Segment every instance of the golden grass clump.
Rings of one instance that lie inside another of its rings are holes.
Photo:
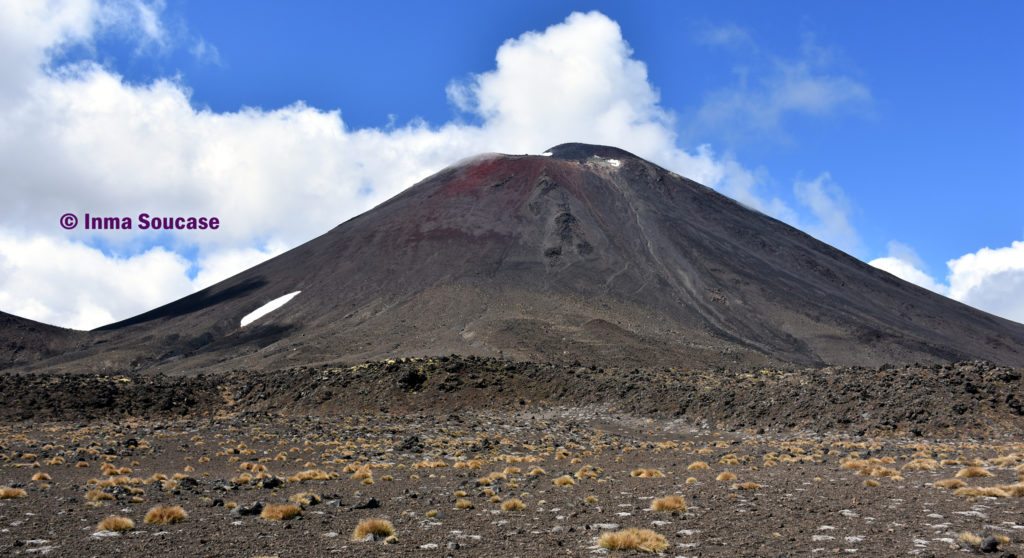
[[[506,512],[519,511],[525,510],[527,506],[521,499],[515,498],[511,498],[502,502],[501,509]]]
[[[762,487],[760,484],[752,482],[743,482],[741,483],[736,483],[732,485],[732,489],[737,490],[756,490]]]
[[[880,482],[874,479],[866,479],[866,480],[862,482],[865,487],[876,487],[880,486]]]
[[[601,534],[598,543],[600,547],[610,550],[636,550],[651,553],[659,553],[667,549],[669,545],[665,537],[649,529],[642,529],[630,528]]]
[[[575,485],[575,482],[571,476],[567,475],[563,475],[552,480],[554,485],[559,486],[571,486]]]
[[[292,504],[266,504],[259,515],[263,519],[271,521],[285,521],[293,519],[300,516],[302,511],[298,505]]]
[[[1006,498],[1010,497],[1010,494],[1001,487],[962,487],[954,491],[954,494],[958,496],[969,497],[983,497]]]
[[[591,465],[585,465],[578,470],[574,475],[577,479],[596,479],[600,476],[601,469],[598,468]]]
[[[939,462],[934,459],[924,458],[918,458],[920,459],[915,459],[909,462],[901,468],[905,471],[932,471],[937,470],[940,466]]]
[[[30,478],[34,482],[44,482],[51,481],[52,477],[48,474],[44,472],[37,472]]]
[[[967,483],[962,480],[954,478],[945,479],[939,480],[933,483],[934,487],[952,490],[961,488],[967,486]]]
[[[116,499],[113,495],[104,491],[100,489],[92,489],[87,492],[85,497],[86,501],[91,502],[110,501]]]
[[[135,525],[134,521],[127,517],[111,515],[107,517],[100,522],[97,527],[97,531],[125,532],[134,529]]]
[[[160,505],[152,508],[147,512],[144,518],[144,523],[160,525],[173,524],[184,521],[188,516],[184,509],[180,506],[166,506]]]
[[[684,498],[678,495],[672,495],[654,499],[651,505],[651,510],[656,511],[681,512],[685,512],[687,509]]]
[[[5,499],[11,499],[22,498],[27,497],[27,493],[25,490],[18,488],[0,487],[0,500]]]
[[[729,471],[724,471],[716,477],[716,481],[723,482],[727,482],[736,480],[737,476],[733,473]]]
[[[382,540],[387,540],[396,536],[396,531],[392,523],[386,519],[374,518],[369,518],[359,522],[353,531],[351,539],[356,542],[371,540],[373,541]]]
[[[709,469],[708,463],[703,461],[695,461],[687,466],[687,470],[690,471],[705,470]]]
[[[465,498],[458,498],[454,505],[456,509],[467,510],[474,509],[474,504],[469,500]]]
[[[665,475],[659,469],[638,468],[631,471],[630,476],[637,478],[663,478]]]
[[[995,476],[985,468],[978,466],[970,466],[962,469],[955,474],[955,478],[973,478],[990,477]]]
[[[545,470],[539,467],[532,467],[527,473],[528,476],[537,476],[546,475],[546,474]]]
[[[980,547],[983,541],[982,537],[973,533],[967,532],[963,532],[959,535],[958,539],[960,542],[973,547]]]
[[[321,502],[321,497],[315,493],[307,492],[303,492],[292,495],[288,500],[304,507],[317,504]]]
[[[308,470],[301,471],[287,478],[289,482],[301,482],[315,480],[331,480],[331,475],[325,471],[318,469],[306,469]]]

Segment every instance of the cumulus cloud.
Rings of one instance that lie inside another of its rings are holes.
[[[920,268],[920,263],[914,261],[916,256],[904,246],[896,244],[903,249],[894,252],[891,247],[889,256],[872,260],[870,264],[903,279],[996,315],[1024,323],[1024,241],[1013,241],[1010,246],[998,248],[984,248],[948,261],[947,265],[948,273],[943,283],[936,280]]]
[[[54,55],[114,27],[131,27],[127,34],[144,45],[168,40],[159,19],[162,3],[67,0],[59,3],[0,3],[0,48],[0,84],[0,167],[15,195],[0,207],[4,278],[0,283],[0,308],[31,318],[77,328],[89,328],[136,314],[218,281],[319,234],[381,202],[451,162],[482,151],[537,152],[566,140],[615,144],[717,189],[756,209],[796,224],[801,213],[778,198],[762,194],[760,175],[705,145],[689,151],[677,147],[674,115],[662,107],[642,61],[636,60],[617,23],[599,13],[574,13],[561,23],[505,41],[497,51],[495,69],[452,83],[447,90],[454,105],[478,117],[476,124],[455,121],[436,127],[419,121],[383,128],[351,129],[337,110],[323,110],[300,103],[273,109],[247,108],[229,113],[193,107],[187,86],[179,77],[133,85],[108,68],[89,61],[53,66]],[[177,234],[156,240],[142,232],[62,232],[57,219],[63,213],[132,217],[137,214],[219,216],[220,230]],[[817,219],[833,218],[819,195],[807,196]]]

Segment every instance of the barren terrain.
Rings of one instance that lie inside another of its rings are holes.
[[[719,371],[617,371],[472,358],[453,357],[368,363],[359,366],[174,378],[154,376],[4,376],[0,444],[0,485],[11,490],[0,501],[0,554],[71,556],[631,556],[639,551],[601,548],[601,535],[632,528],[651,529],[655,548],[670,556],[789,556],[851,554],[866,556],[946,556],[987,550],[1000,557],[1019,553],[1024,536],[1021,423],[1019,371],[976,362],[934,368]],[[364,519],[386,519],[395,531],[370,540],[353,540],[353,530]],[[145,523],[146,514],[155,506],[179,506],[186,516],[174,524]],[[98,528],[111,515],[133,522],[121,532]]]

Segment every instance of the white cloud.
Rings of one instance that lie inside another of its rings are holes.
[[[901,256],[893,253],[891,246],[889,256],[872,260],[870,264],[908,281],[996,315],[1024,323],[1024,241],[1013,241],[1010,246],[992,249],[987,247],[951,260],[947,262],[948,273],[945,284],[939,282],[923,271],[913,260],[917,257],[912,253]]]
[[[0,209],[6,275],[0,283],[0,308],[41,321],[75,327],[92,327],[141,312],[189,293],[309,239],[370,208],[453,161],[484,151],[535,153],[566,140],[618,145],[719,190],[756,209],[796,224],[800,213],[778,198],[761,194],[761,176],[704,145],[690,152],[677,147],[674,116],[662,107],[643,63],[635,59],[616,22],[597,12],[571,14],[564,22],[508,40],[498,49],[495,69],[452,84],[448,89],[452,102],[479,117],[479,125],[455,121],[435,128],[419,121],[380,129],[350,129],[339,111],[322,110],[299,103],[275,109],[248,108],[231,113],[193,107],[187,87],[178,78],[131,85],[110,69],[90,62],[48,69],[54,54],[69,46],[87,44],[98,34],[117,26],[141,44],[166,44],[167,34],[159,20],[162,3],[69,1],[46,4],[0,2],[0,48],[0,103],[0,167],[13,194]],[[153,238],[137,231],[87,234],[59,230],[58,217],[65,212],[131,217],[141,212],[171,216],[219,216],[220,230],[179,234],[151,249]],[[828,195],[807,197],[826,234],[849,225],[825,225],[838,214],[828,204]],[[99,237],[108,248],[106,253],[90,247]],[[199,250],[194,263],[177,254]]]
[[[847,108],[864,108],[870,103],[872,96],[868,86],[854,78],[837,72],[832,68],[834,55],[830,51],[817,45],[809,35],[804,39],[800,58],[795,60],[772,57],[756,60],[752,66],[741,66],[735,69],[739,80],[735,85],[714,91],[707,95],[703,104],[696,112],[692,126],[695,131],[707,134],[741,137],[753,134],[783,136],[783,119],[792,114],[818,116],[826,116]],[[719,32],[721,41],[728,39],[737,32],[725,28]]]
[[[732,23],[717,25],[705,25],[696,32],[694,37],[697,43],[713,46],[744,47],[753,48],[756,46],[754,41],[749,32],[745,29]]]
[[[823,173],[811,181],[797,181],[794,186],[794,192],[798,200],[811,211],[817,221],[807,224],[808,233],[841,249],[854,254],[860,249],[860,239],[849,219],[849,204],[843,192],[832,179],[830,173]]]

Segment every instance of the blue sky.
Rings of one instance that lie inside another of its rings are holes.
[[[42,114],[23,125],[67,141],[38,143],[72,145],[96,161],[86,172],[67,151],[33,154],[52,163],[55,170],[11,166],[7,182],[23,183],[21,212],[0,229],[0,251],[17,271],[6,286],[0,279],[0,309],[11,312],[16,290],[54,271],[26,258],[30,238],[75,252],[99,266],[139,266],[140,273],[186,273],[123,307],[86,311],[70,302],[54,302],[58,284],[13,309],[44,321],[77,327],[139,311],[165,298],[173,298],[282,251],[371,206],[470,148],[512,146],[540,150],[538,142],[609,137],[582,124],[586,112],[557,129],[524,131],[508,121],[524,117],[508,107],[533,94],[542,105],[561,95],[569,112],[578,104],[625,103],[641,114],[626,136],[629,147],[802,228],[892,273],[987,310],[1024,321],[1024,303],[1004,309],[1003,299],[1024,292],[1024,36],[1019,32],[1024,6],[1018,2],[703,2],[300,2],[231,2],[63,0],[49,11],[9,17],[11,44],[38,68],[0,59],[11,95],[0,90],[0,114]],[[216,237],[87,236],[40,227],[18,216],[70,210],[116,213],[147,206],[187,213],[191,208],[222,212],[235,187],[267,227],[227,228]],[[614,83],[607,96],[591,99],[587,90],[552,84],[495,59],[499,49],[518,56],[588,56],[559,53],[577,40],[619,57],[600,77]],[[272,207],[294,189],[291,181],[316,184],[295,199],[322,207],[302,230],[274,225],[259,200]],[[276,166],[248,175],[245,164],[281,150],[280,140],[323,168],[311,174]],[[416,151],[415,163],[384,177],[370,171],[395,166],[370,160],[384,149]],[[205,160],[190,145],[224,148],[223,155]],[[25,159],[12,144],[0,144],[0,158]],[[66,208],[58,201],[71,191],[89,192]],[[63,167],[92,178],[54,178]],[[339,205],[320,204],[337,183]],[[352,149],[346,157],[321,163],[339,148]],[[559,43],[553,30],[565,27],[569,45]],[[461,107],[452,84],[469,95]],[[586,22],[569,14],[598,12]],[[514,142],[497,138],[500,133],[519,134]]]
[[[448,81],[493,68],[495,48],[508,38],[557,23],[572,11],[599,10],[618,22],[637,59],[644,61],[665,107],[677,113],[684,147],[706,143],[735,153],[746,165],[765,169],[773,182],[811,177],[826,167],[845,192],[864,243],[863,258],[883,255],[890,239],[912,245],[931,271],[941,273],[946,260],[984,246],[1003,246],[1024,236],[1024,58],[1024,5],[1017,2],[781,3],[749,2],[533,2],[498,3],[318,2],[287,7],[278,2],[177,2],[168,2],[165,18],[216,48],[218,59],[213,62],[181,47],[166,53],[143,52],[115,38],[99,47],[107,63],[134,81],[178,73],[193,92],[192,102],[223,112],[246,106],[277,108],[301,100],[320,109],[338,109],[351,127],[379,127],[420,117],[435,125],[463,116],[444,95]],[[755,73],[774,56],[796,58],[807,40],[833,52],[837,66],[871,88],[871,103],[824,117],[793,115],[784,117],[779,129],[753,135],[708,129],[688,130],[686,120],[710,92],[736,86],[741,67]],[[734,26],[748,35],[749,43],[724,46],[705,45],[697,38],[715,27]]]

